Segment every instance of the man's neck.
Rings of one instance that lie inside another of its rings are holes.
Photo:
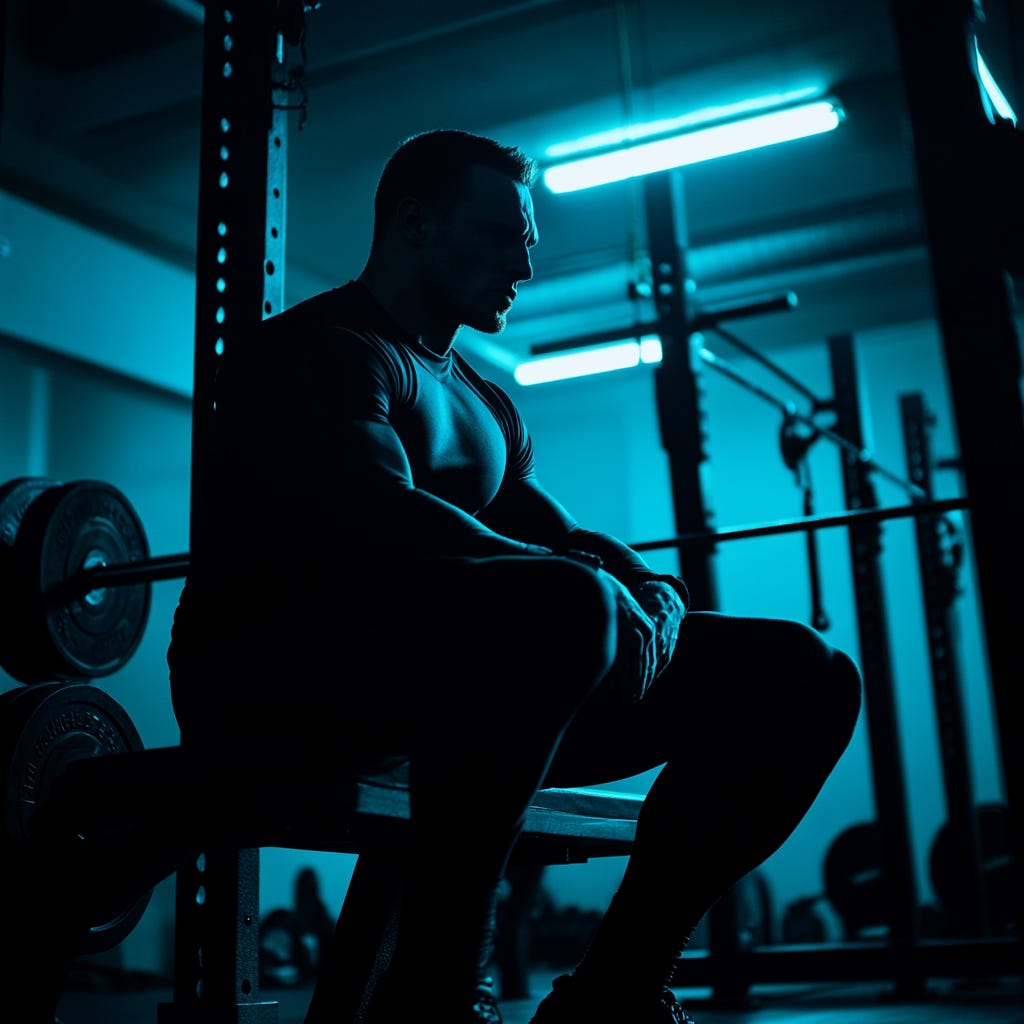
[[[388,275],[377,273],[369,263],[356,280],[369,291],[372,296],[405,331],[416,338],[421,345],[440,356],[446,355],[451,349],[458,331],[458,325],[441,327],[431,322],[432,318],[424,307],[419,291],[414,285]]]

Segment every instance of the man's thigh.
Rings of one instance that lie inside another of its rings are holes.
[[[350,585],[324,587],[298,595],[255,618],[245,630],[222,644],[215,659],[220,682],[207,699],[210,713],[260,731],[328,732],[344,742],[383,745],[408,742],[414,726],[426,715],[460,714],[468,705],[490,707],[498,715],[512,688],[543,673],[561,602],[557,589],[558,565],[550,558],[515,557],[482,559],[444,558],[386,570]]]
[[[793,620],[733,616],[715,612],[691,612],[684,618],[673,660],[638,703],[627,704],[613,699],[611,687],[600,687],[573,719],[556,753],[545,783],[552,786],[602,785],[646,772],[693,749],[707,749],[709,744],[739,752],[770,729],[777,715],[791,715],[801,686],[813,685],[829,659],[830,647],[810,628]]]

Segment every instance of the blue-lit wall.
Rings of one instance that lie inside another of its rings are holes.
[[[190,408],[188,400],[110,373],[0,340],[0,406],[3,428],[0,438],[0,478],[4,481],[23,475],[39,475],[62,481],[93,478],[109,482],[126,494],[141,518],[154,555],[188,550],[188,491],[190,443]],[[173,581],[153,584],[151,611],[145,635],[131,662],[116,675],[97,681],[128,713],[147,747],[175,744],[179,738],[170,705],[165,654],[179,584]],[[173,880],[159,886],[143,919],[121,947],[109,954],[128,967],[164,971],[172,954]],[[21,686],[0,670],[0,690]]]
[[[64,480],[94,477],[113,482],[137,505],[155,555],[187,550],[192,294],[187,274],[0,196],[11,251],[0,263],[0,480],[31,473]],[[666,461],[658,437],[650,368],[521,390],[502,380],[520,403],[535,438],[540,478],[586,523],[636,542],[669,537],[674,532]],[[884,526],[884,574],[905,765],[922,899],[933,899],[926,873],[927,851],[944,814],[912,525],[902,520]],[[708,489],[717,527],[799,516],[802,498],[778,451],[779,412],[732,382],[705,370],[710,452]],[[904,476],[898,401],[902,392],[920,391],[936,415],[935,455],[943,457],[956,453],[937,329],[930,323],[915,323],[858,337],[873,453],[884,467]],[[796,835],[763,867],[778,914],[796,897],[820,893],[822,856],[839,831],[874,814],[864,725]],[[722,544],[715,562],[723,612],[809,618],[808,572],[802,535]],[[128,667],[100,684],[126,708],[148,747],[177,742],[163,661],[179,583],[156,583],[149,627],[141,647]],[[1002,799],[973,576],[967,568],[956,610],[978,800]],[[307,863],[318,870],[328,908],[339,907],[354,861],[349,856],[267,849],[263,854],[262,899],[264,911],[292,904],[294,874]],[[857,656],[857,632],[844,530],[820,533],[821,565],[830,640]],[[115,953],[125,966],[169,972],[173,882],[159,886],[144,920]],[[549,869],[544,882],[557,904],[600,909],[616,886],[623,862],[615,859]],[[831,392],[826,341],[815,337],[774,354],[777,361],[820,395]],[[809,457],[818,513],[839,511],[843,504],[836,448],[820,440]],[[784,395],[783,390],[748,360],[712,342],[708,344],[752,379]],[[905,502],[901,490],[879,479],[879,498],[888,505]],[[666,551],[647,556],[656,567],[674,571],[676,556]],[[949,473],[937,476],[939,496],[955,494],[958,482]],[[625,785],[641,791],[651,780],[643,775]],[[0,690],[20,685],[0,673]],[[59,273],[51,253],[61,252]]]

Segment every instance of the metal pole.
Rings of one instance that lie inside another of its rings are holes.
[[[894,955],[893,968],[898,996],[919,997],[923,981],[912,959],[920,932],[918,889],[910,831],[906,785],[894,689],[891,649],[881,573],[881,535],[878,523],[853,522],[848,535],[854,588],[874,800],[882,847],[882,881],[889,909],[889,943]],[[845,335],[829,337],[837,431],[859,448],[865,447],[858,369],[852,337]],[[847,506],[852,509],[878,506],[868,466],[850,451],[842,450],[842,473]]]
[[[1024,137],[1007,122],[991,124],[983,107],[974,47],[974,25],[981,7],[966,0],[891,0],[930,254],[931,270],[967,492],[972,506],[968,521],[978,582],[1005,787],[1010,813],[1011,842],[1017,883],[1015,915],[1018,935],[1024,934],[1024,746],[1020,741],[1024,725],[1020,700],[1020,641],[1024,633],[1024,532],[1020,527],[1020,504],[1008,497],[1024,476],[1024,412],[1020,341],[1013,317],[1010,268],[1020,274],[1024,260],[1021,237]]]
[[[694,330],[694,287],[686,271],[687,226],[681,173],[676,170],[648,176],[644,181],[644,202],[657,317],[657,333],[662,339],[662,360],[655,373],[656,399],[662,443],[668,457],[675,523],[679,533],[709,530],[711,517],[708,505],[706,430],[698,353],[700,337]],[[739,941],[734,893],[728,891],[709,912],[712,981],[715,1000],[722,1002],[744,1002],[747,990],[735,969]],[[698,548],[678,557],[695,608],[716,609],[718,600],[711,548]]]
[[[286,135],[286,100],[275,83],[283,83],[284,42],[277,26],[280,5],[274,0],[208,0],[205,6],[199,196],[197,234],[190,544],[192,566],[201,566],[207,554],[206,507],[209,472],[206,457],[216,425],[214,386],[218,360],[232,346],[242,344],[263,318],[283,309],[283,268]],[[258,972],[259,850],[209,849],[177,873],[174,1001],[158,1007],[159,1024],[201,1020],[208,1024],[277,1024],[277,1002],[260,1001]]]
[[[656,332],[662,339],[662,361],[655,371],[656,397],[661,441],[668,455],[675,522],[679,533],[709,530],[712,517],[707,503],[708,487],[704,398],[697,353],[698,341],[693,330],[693,282],[688,278],[685,257],[687,235],[682,178],[679,171],[669,171],[644,178],[644,198],[657,318]],[[710,552],[700,552],[679,559],[695,608],[714,609],[718,601]]]
[[[953,933],[977,938],[989,934],[986,886],[984,880],[961,683],[951,608],[957,593],[954,570],[943,553],[942,516],[924,512],[914,520],[931,678],[948,821],[958,853],[957,863],[963,865],[963,874],[959,879],[957,905],[946,907]],[[932,455],[928,430],[930,418],[921,393],[902,394],[900,402],[908,474],[930,499],[932,492]]]

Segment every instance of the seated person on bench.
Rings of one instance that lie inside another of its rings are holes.
[[[214,427],[198,465],[202,522],[168,651],[174,706],[185,744],[229,737],[292,736],[338,758],[339,779],[356,763],[408,758],[411,808],[409,865],[392,959],[369,1004],[369,1024],[422,1021],[423,994],[450,1024],[497,1024],[501,1010],[478,982],[490,956],[496,894],[529,804],[539,787],[599,786],[660,767],[641,808],[634,847],[617,891],[579,966],[559,978],[535,1012],[533,1024],[680,1024],[688,1019],[668,988],[681,952],[704,914],[730,886],[776,851],[805,815],[851,738],[860,708],[861,674],[852,660],[800,622],[690,610],[683,580],[654,571],[623,542],[579,522],[537,479],[529,430],[507,394],[477,374],[454,346],[461,326],[497,334],[520,286],[532,277],[530,250],[539,238],[530,195],[536,165],[518,150],[462,131],[435,131],[407,139],[387,162],[378,185],[370,255],[359,277],[267,320],[222,355]],[[319,979],[306,1022],[338,1024],[327,971]],[[63,960],[23,941],[26,992],[30,972],[57,974]],[[54,946],[59,914],[37,925],[39,941]]]
[[[497,888],[537,788],[602,785],[662,766],[644,802],[628,868],[586,955],[538,1006],[533,1024],[621,1021],[625,1024],[669,1024],[687,1019],[668,988],[681,952],[702,916],[730,886],[773,853],[802,819],[851,738],[860,707],[861,679],[855,663],[803,623],[690,610],[683,580],[655,572],[623,542],[578,522],[538,480],[529,430],[508,395],[474,371],[455,346],[461,326],[500,333],[519,286],[532,278],[530,252],[538,237],[530,191],[536,165],[518,149],[463,132],[443,130],[406,139],[385,166],[377,188],[370,255],[359,277],[274,316],[224,354],[218,376],[213,444],[203,457],[207,549],[197,554],[180,602],[169,654],[175,708],[185,736],[237,730],[319,737],[342,757],[406,756],[410,763],[412,854],[393,958],[369,1006],[371,1024],[421,1020],[423,992],[448,1022],[500,1022],[500,1010],[478,990],[479,973],[488,962]],[[308,1021],[335,1021],[326,997],[316,999]]]

